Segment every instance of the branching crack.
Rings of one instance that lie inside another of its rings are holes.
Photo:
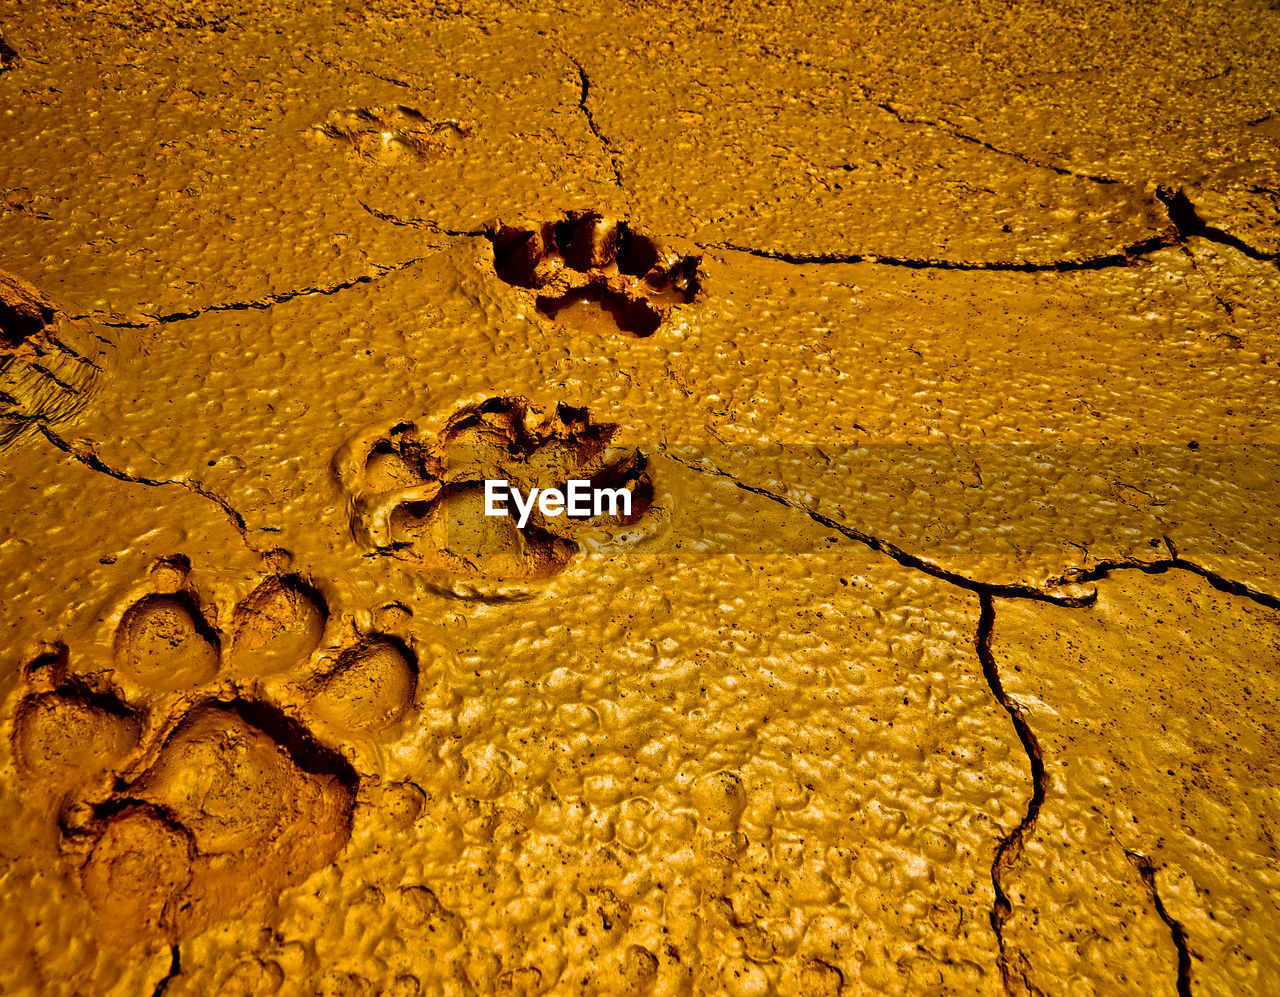
[[[385,274],[402,271],[420,262],[422,256],[394,264],[371,264],[377,272],[326,285],[311,286],[268,294],[262,298],[239,301],[220,302],[194,309],[150,316],[138,321],[119,321],[98,319],[99,312],[68,316],[76,320],[88,319],[100,321],[102,325],[117,328],[148,328],[160,325],[193,319],[205,314],[225,311],[264,310],[296,298],[312,295],[332,295],[359,285],[371,283]]]
[[[1280,267],[1280,253],[1268,253],[1251,246],[1236,236],[1217,227],[1208,225],[1198,214],[1195,207],[1182,189],[1175,190],[1166,186],[1159,186],[1156,192],[1158,198],[1164,205],[1182,243],[1193,237],[1198,237],[1233,248],[1256,261],[1272,263]]]
[[[1044,261],[971,261],[889,256],[873,253],[847,253],[797,252],[750,247],[730,242],[702,244],[704,250],[732,251],[795,265],[856,264],[862,263],[920,270],[941,270],[1040,273],[1065,273],[1127,267],[1159,251],[1186,244],[1189,239],[1197,237],[1234,248],[1254,260],[1272,263],[1280,267],[1280,253],[1269,253],[1256,249],[1230,233],[1204,223],[1183,191],[1162,186],[1157,188],[1157,197],[1168,215],[1169,226],[1153,235],[1125,246],[1117,251],[1076,259]]]
[[[1049,591],[1023,584],[986,582],[959,574],[909,552],[888,541],[837,521],[772,490],[743,482],[732,473],[715,466],[696,463],[664,449],[665,456],[698,473],[726,479],[739,489],[760,496],[804,515],[817,523],[892,559],[902,566],[988,598],[1026,599],[1074,608],[1092,606],[1097,600],[1097,590],[1085,596],[1058,596]],[[1150,574],[1161,574],[1170,570],[1185,570],[1202,578],[1218,590],[1249,599],[1271,609],[1280,610],[1280,598],[1230,579],[1180,556],[1167,536],[1165,541],[1170,557],[1154,561],[1109,560],[1069,572],[1051,581],[1047,589],[1063,586],[1081,586],[1096,582],[1119,570],[1135,570]]]
[[[1123,560],[1109,560],[1101,561],[1091,567],[1067,573],[1056,580],[1056,584],[1082,585],[1098,581],[1117,571],[1133,570],[1148,574],[1163,574],[1171,570],[1183,570],[1201,577],[1217,590],[1248,599],[1271,610],[1280,610],[1280,597],[1260,591],[1246,584],[1229,579],[1203,566],[1181,557],[1170,539],[1164,538],[1170,557],[1150,562]]]
[[[999,965],[1006,993],[1039,993],[1029,979],[1025,965],[1015,967],[1007,949],[1003,932],[1004,926],[1013,909],[1004,886],[1004,877],[1009,868],[1020,856],[1026,836],[1032,832],[1046,796],[1048,778],[1039,744],[1021,709],[1005,692],[991,649],[991,643],[994,627],[994,600],[989,593],[979,593],[980,609],[976,646],[984,676],[994,697],[1008,715],[1029,762],[1032,778],[1032,792],[1023,816],[1017,825],[1000,840],[991,865],[991,876],[994,898],[990,919],[997,940]]]
[[[1179,997],[1191,997],[1191,957],[1187,942],[1187,934],[1182,924],[1169,914],[1160,896],[1156,881],[1156,869],[1149,858],[1138,853],[1125,849],[1125,853],[1131,864],[1135,867],[1148,891],[1156,913],[1169,930],[1178,957],[1177,978],[1176,986]]]

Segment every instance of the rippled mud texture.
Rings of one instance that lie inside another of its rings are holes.
[[[0,1],[0,835],[0,991],[25,997],[498,994],[1268,995],[1280,991],[1274,887],[1280,508],[1280,9],[1252,2],[1060,5],[660,3],[645,5],[161,2]],[[483,517],[485,478],[545,489],[578,477],[634,491],[631,517]]]

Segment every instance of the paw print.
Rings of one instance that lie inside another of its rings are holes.
[[[589,328],[607,328],[643,338],[655,333],[678,305],[695,301],[700,292],[700,258],[667,253],[653,240],[633,230],[626,222],[610,220],[595,212],[572,212],[563,220],[530,228],[502,227],[492,237],[496,275],[506,283],[534,291],[537,311],[548,319]]]
[[[16,706],[12,740],[24,794],[58,817],[59,848],[99,920],[103,936],[124,941],[156,937],[174,941],[217,922],[268,906],[285,889],[334,861],[350,837],[360,779],[346,755],[359,756],[360,744],[395,737],[416,699],[418,672],[412,650],[392,635],[365,635],[333,647],[334,624],[319,593],[299,576],[270,575],[229,611],[225,632],[216,628],[190,579],[187,559],[177,556],[157,562],[142,590],[133,592],[115,627],[109,661],[80,663],[68,648],[55,645],[25,668],[26,692]]]
[[[355,155],[365,159],[390,160],[406,155],[422,160],[436,161],[459,149],[472,132],[471,125],[454,120],[432,121],[411,106],[399,104],[386,107],[349,108],[332,112],[322,124],[313,127],[319,136],[344,146]]]
[[[400,424],[371,442],[359,439],[339,461],[339,472],[353,495],[353,530],[382,553],[453,579],[525,582],[548,578],[563,570],[589,535],[607,543],[611,531],[632,526],[649,511],[653,494],[644,456],[636,449],[615,444],[618,426],[594,422],[586,411],[562,404],[546,414],[522,399],[498,397],[458,410],[435,435],[421,433],[414,424]],[[485,479],[504,479],[526,492],[531,488],[564,487],[570,479],[589,480],[596,487],[625,488],[632,493],[631,516],[549,517],[536,510],[522,529],[514,516],[485,516]]]

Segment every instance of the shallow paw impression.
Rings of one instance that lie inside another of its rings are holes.
[[[403,155],[425,160],[437,160],[458,149],[471,134],[471,125],[454,120],[432,121],[415,109],[406,105],[399,104],[386,107],[349,108],[332,112],[323,123],[313,126],[316,134],[341,145],[357,156],[370,159],[391,159]]]
[[[530,581],[554,576],[570,562],[584,533],[630,526],[644,515],[653,499],[644,456],[635,448],[615,445],[618,426],[593,422],[587,411],[562,404],[545,414],[522,399],[498,397],[456,412],[438,435],[424,439],[413,424],[399,424],[356,459],[356,527],[386,554],[453,577],[502,581]],[[533,488],[564,488],[569,480],[585,480],[599,488],[624,488],[632,493],[631,516],[549,517],[535,509],[522,529],[514,515],[485,515],[485,481],[501,479],[526,492]]]
[[[502,227],[492,236],[496,274],[506,283],[534,291],[537,311],[546,318],[589,331],[618,331],[641,338],[651,336],[668,320],[675,306],[695,301],[701,292],[698,256],[679,256],[663,250],[654,240],[633,230],[625,221],[613,221],[593,212],[570,212],[565,219],[530,228]]]
[[[314,732],[366,741],[397,727],[412,708],[418,681],[418,665],[410,648],[394,637],[372,634],[318,655],[330,614],[320,593],[298,575],[269,575],[225,615],[224,633],[214,626],[219,617],[189,582],[190,562],[176,554],[156,561],[141,593],[135,588],[118,619],[104,659],[75,657],[66,646],[54,645],[24,668],[25,693],[14,708],[12,744],[25,798],[46,814],[64,861],[95,913],[100,937],[128,944],[142,937],[176,940],[227,918],[268,909],[280,892],[333,862],[350,838],[359,778],[351,762]],[[279,674],[281,682],[263,687],[258,679]]]

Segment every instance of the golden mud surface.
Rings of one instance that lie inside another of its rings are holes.
[[[1280,9],[1268,4],[619,4],[590,11],[562,5],[0,2],[0,900],[0,993],[44,995],[789,994],[1277,994],[1280,635],[1280,422]],[[501,477],[527,489],[585,479],[634,491],[631,515],[485,517],[482,482]]]

